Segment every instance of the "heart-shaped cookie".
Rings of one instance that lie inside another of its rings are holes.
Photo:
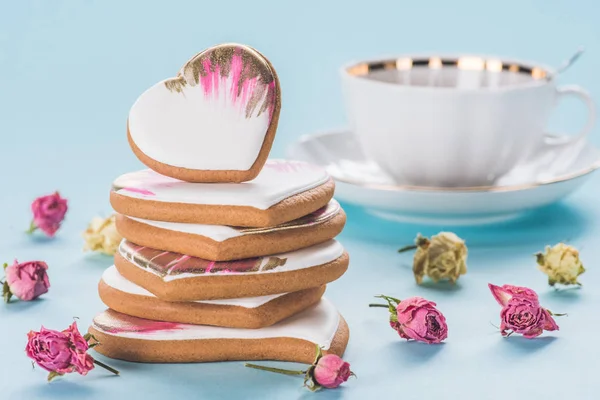
[[[143,93],[131,108],[128,121],[128,140],[135,154],[143,163],[160,174],[191,182],[242,182],[251,180],[258,175],[268,157],[277,127],[281,102],[279,82],[275,71],[269,61],[257,51],[247,46],[236,44],[223,44],[208,49],[196,55],[183,66],[176,77],[159,82]]]

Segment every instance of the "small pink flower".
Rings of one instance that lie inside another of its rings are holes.
[[[3,293],[3,297],[7,303],[10,299],[13,294],[22,301],[31,301],[48,292],[50,285],[47,273],[48,266],[45,262],[39,261],[32,261],[20,263],[16,259],[11,266],[5,264],[6,281],[4,282]]]
[[[519,298],[515,297],[510,300],[506,306],[501,309],[501,324],[500,328],[502,336],[508,336],[512,332],[521,334],[527,338],[533,338],[541,335],[544,330],[553,331],[559,329],[551,315],[544,308],[540,307],[539,303],[533,302],[529,299],[525,298]]]
[[[320,385],[326,388],[336,388],[348,380],[351,375],[350,364],[334,354],[327,354],[320,358],[317,363],[313,372],[315,381]]]
[[[390,325],[392,329],[396,330],[401,337],[408,340],[412,339],[418,341],[430,344],[436,344],[440,343],[448,337],[448,329],[445,317],[436,307],[436,303],[427,300],[421,297],[411,297],[404,300],[396,299],[392,297],[382,295],[377,297],[387,301],[389,305],[372,304],[373,307],[385,307],[389,308],[390,314]]]
[[[305,370],[290,370],[270,367],[247,363],[245,365],[246,367],[289,375],[304,375],[304,386],[313,391],[319,390],[324,387],[330,389],[336,388],[348,380],[350,376],[356,376],[350,369],[350,364],[334,354],[328,354],[324,355],[321,348],[317,345],[316,348],[316,356],[314,362]]]
[[[53,372],[59,375],[74,372],[85,375],[94,368],[93,359],[86,353],[89,347],[87,342],[80,333],[75,322],[71,326],[62,332],[48,329],[42,327],[40,332],[29,331],[28,336],[28,342],[26,348],[27,355],[37,363],[42,368],[52,373]]]
[[[30,331],[28,334],[28,341],[25,349],[27,356],[33,360],[37,365],[49,372],[48,379],[49,381],[58,376],[74,372],[85,375],[94,368],[96,363],[118,375],[118,371],[104,365],[95,361],[87,352],[90,347],[88,340],[93,337],[90,335],[82,336],[75,322],[64,331],[57,331],[44,328],[43,325],[39,332]]]
[[[539,300],[537,294],[532,290],[528,288],[509,285],[498,286],[489,284],[489,287],[495,299],[503,307],[500,313],[501,321],[500,329],[502,336],[507,337],[514,333],[522,334],[525,338],[534,338],[542,334],[544,330],[549,331],[560,330],[552,315],[560,316],[565,314],[553,314],[539,304]]]
[[[47,236],[52,237],[60,227],[68,208],[67,204],[67,200],[61,197],[58,192],[53,194],[40,197],[34,200],[31,206],[33,217],[28,233],[32,233],[38,228],[44,232]]]
[[[399,324],[398,332],[400,336],[408,339],[412,339],[430,344],[439,343],[447,338],[447,327],[446,320],[442,313],[436,307],[436,303],[432,302],[420,297],[411,297],[400,302],[397,306],[397,320]]]

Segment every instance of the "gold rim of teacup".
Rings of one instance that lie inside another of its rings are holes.
[[[572,173],[563,175],[553,179],[527,184],[500,186],[489,185],[483,186],[457,187],[441,187],[421,186],[401,184],[397,185],[383,184],[375,184],[365,183],[351,179],[341,178],[328,171],[335,181],[373,189],[391,191],[434,192],[450,192],[454,193],[467,192],[508,192],[525,190],[559,183],[582,177],[600,168],[600,159],[588,167]],[[331,135],[337,133],[348,132],[339,130],[335,131],[322,132],[306,136],[301,138],[300,142],[305,142],[316,137]]]
[[[508,88],[515,88],[525,86],[531,83],[541,83],[546,82],[553,77],[552,69],[542,66],[520,61],[504,59],[498,57],[470,55],[454,56],[422,55],[424,56],[401,56],[390,58],[368,60],[351,63],[343,67],[343,71],[353,77],[364,77],[374,72],[387,70],[408,71],[417,67],[423,67],[433,70],[437,70],[447,67],[451,67],[466,71],[480,71],[497,72],[506,71],[510,73],[527,75],[533,77],[532,82],[522,83],[508,86]],[[434,89],[451,90],[458,90],[461,88],[449,87],[437,87]],[[387,82],[377,81],[384,84],[400,86],[405,86]]]

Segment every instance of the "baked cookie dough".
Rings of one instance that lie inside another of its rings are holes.
[[[123,215],[157,221],[250,227],[270,227],[282,224],[304,216],[325,206],[333,196],[335,184],[324,169],[304,162],[280,160],[268,160],[258,176],[251,181],[240,184],[232,183],[195,183],[185,182],[161,175],[151,170],[143,170],[122,175],[114,181],[110,196],[110,200],[114,210]]]
[[[225,262],[212,261],[172,252],[166,252],[134,244],[124,239],[115,255],[115,266],[123,277],[150,292],[158,298],[167,301],[192,301],[249,297],[294,292],[323,285],[339,278],[348,269],[349,257],[340,243],[333,240],[292,252]]]
[[[121,313],[146,319],[192,324],[210,325],[235,328],[261,328],[269,326],[306,309],[319,301],[325,290],[325,285],[296,292],[244,298],[200,301],[192,302],[169,302],[158,299],[147,290],[127,280],[121,276],[116,268],[112,266],[105,271],[99,284],[99,292],[101,300],[110,308]]]
[[[266,58],[253,48],[238,44],[221,44],[198,53],[184,65],[176,76],[159,82],[147,90],[139,97],[130,110],[128,121],[128,141],[135,155],[147,166],[163,175],[191,182],[244,182],[256,177],[266,161],[276,133],[281,105],[280,85],[274,68]]]
[[[292,251],[323,242],[333,238],[341,232],[346,222],[346,215],[337,202],[332,199],[326,206],[310,214],[293,221],[270,228],[250,228],[154,221],[118,215],[116,219],[117,230],[125,238],[137,244],[161,250],[171,251],[216,261],[234,260]]]
[[[327,299],[323,298],[319,303],[302,312],[271,326],[258,329],[238,329],[154,321],[125,315],[112,310],[107,310],[95,317],[89,332],[101,343],[93,349],[108,357],[130,361],[172,363],[244,360],[250,361],[261,360],[273,360],[297,362],[310,364],[314,361],[316,344],[322,347],[324,352],[342,356],[346,348],[349,337],[349,329],[344,319]]]

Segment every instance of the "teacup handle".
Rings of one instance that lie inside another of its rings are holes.
[[[596,113],[595,104],[589,93],[578,85],[564,85],[556,88],[557,98],[557,102],[564,98],[571,96],[576,97],[585,103],[588,109],[588,116],[586,124],[578,134],[574,136],[560,136],[546,139],[547,144],[558,145],[572,143],[576,142],[586,137],[592,129],[596,120]]]

